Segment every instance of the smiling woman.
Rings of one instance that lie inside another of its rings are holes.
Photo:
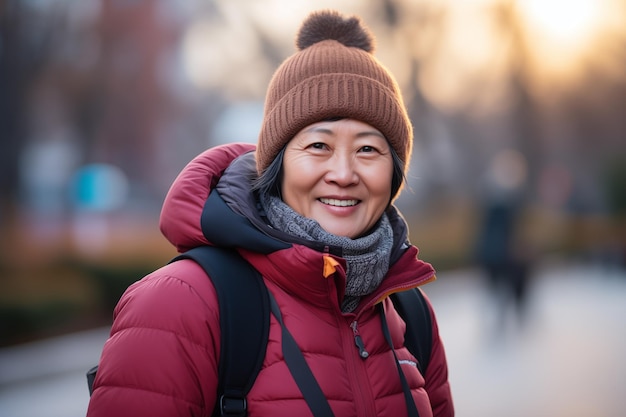
[[[397,292],[423,293],[417,287],[435,279],[434,267],[418,258],[418,248],[410,243],[408,225],[394,204],[409,169],[413,142],[413,127],[395,76],[374,56],[374,37],[358,16],[345,15],[333,10],[322,10],[309,14],[296,34],[295,51],[278,66],[268,86],[257,144],[232,143],[210,148],[196,157],[181,172],[167,194],[161,214],[161,231],[180,252],[209,245],[233,255],[259,272],[253,289],[229,279],[241,274],[227,274],[229,283],[244,295],[266,288],[271,311],[265,316],[267,349],[262,351],[247,391],[222,389],[223,382],[234,376],[220,364],[220,352],[228,352],[221,337],[234,318],[220,316],[218,294],[202,269],[190,259],[173,262],[139,280],[126,291],[117,305],[110,339],[105,343],[89,404],[88,417],[112,416],[157,417],[209,415],[300,416],[454,417],[445,353],[433,308],[427,300],[405,319],[390,297]],[[414,340],[426,342],[427,367],[405,331],[422,320]],[[247,304],[240,319],[263,318],[262,311]],[[216,257],[209,263],[216,268],[231,268]],[[260,178],[267,178],[266,186],[255,186]]]

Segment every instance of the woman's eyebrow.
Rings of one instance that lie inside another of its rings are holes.
[[[331,129],[317,126],[313,126],[309,128],[304,130],[304,133],[320,133],[328,135],[332,135],[336,133]],[[385,136],[381,133],[377,131],[373,130],[367,130],[356,133],[356,137],[377,136],[381,138],[386,140]]]
[[[376,136],[386,140],[385,136],[381,133],[382,132],[371,130],[367,130],[369,131],[364,131],[360,132],[356,135],[357,137]]]
[[[313,126],[304,130],[304,133],[320,133],[330,135],[334,134],[332,133],[334,132],[330,129],[322,127],[314,126]]]

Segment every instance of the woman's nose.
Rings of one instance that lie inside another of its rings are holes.
[[[355,158],[351,155],[335,155],[328,161],[329,164],[325,178],[326,182],[331,182],[344,187],[358,183],[359,179]]]

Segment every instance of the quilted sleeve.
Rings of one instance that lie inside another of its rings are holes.
[[[111,334],[104,346],[87,413],[87,417],[141,417],[210,416],[214,406],[217,387],[217,359],[219,355],[219,322],[216,295],[212,285],[200,267],[192,261],[184,260],[163,267],[129,287],[116,306]]]

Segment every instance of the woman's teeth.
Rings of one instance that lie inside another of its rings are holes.
[[[342,200],[336,199],[320,198],[319,200],[323,203],[328,205],[335,206],[343,207],[354,206],[358,204],[358,200]]]

